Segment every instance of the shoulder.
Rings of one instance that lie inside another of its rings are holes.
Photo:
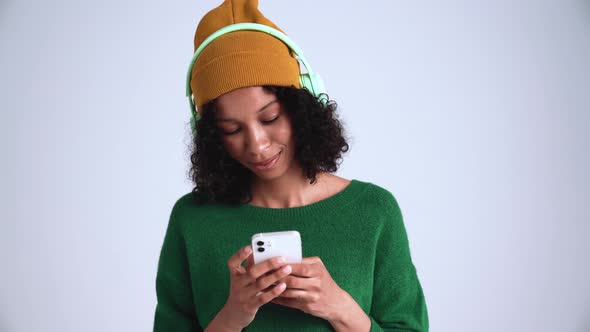
[[[364,200],[380,207],[386,207],[399,209],[399,206],[397,200],[392,192],[384,186],[376,184],[372,182],[356,179],[355,181],[359,182],[363,186],[365,187],[364,194]]]
[[[367,188],[363,197],[362,204],[369,207],[375,217],[373,225],[380,239],[384,237],[394,242],[403,244],[407,242],[406,228],[403,214],[397,200],[392,191],[383,186],[374,183],[361,181]]]
[[[194,192],[189,192],[182,195],[177,199],[173,205],[172,212],[176,214],[197,213],[204,212],[213,209],[222,209],[228,207],[222,204],[207,202],[209,203],[197,203]]]
[[[348,179],[332,174],[326,175],[329,185],[333,189],[331,194],[343,191],[345,189],[350,185],[353,185],[355,190],[359,192],[362,199],[364,199],[365,203],[370,204],[375,207],[388,207],[396,209],[399,209],[398,203],[392,192],[383,186],[371,182],[358,179]]]
[[[349,184],[353,181],[333,174],[324,174],[326,175],[322,175],[326,178],[327,185],[330,189],[330,195],[340,192],[347,188]]]
[[[398,217],[401,217],[401,213],[398,202],[393,193],[384,186],[369,181],[365,181],[355,178],[349,180],[335,175],[331,175],[330,180],[331,186],[336,193],[346,189],[353,194],[350,196],[355,200],[355,204],[360,208],[374,215]]]
[[[195,222],[200,223],[200,221],[217,219],[235,213],[235,208],[229,205],[218,203],[198,203],[194,196],[193,192],[188,192],[177,198],[172,207],[171,212],[171,219],[176,219],[178,223],[182,225],[188,222],[188,223],[195,224]]]
[[[172,210],[172,214],[175,215],[182,213],[184,210],[189,209],[195,204],[193,201],[192,192],[189,192],[182,195],[178,198],[176,200],[173,205]]]
[[[404,228],[404,217],[398,201],[392,191],[384,186],[369,182],[360,181],[366,187],[360,203],[368,208],[368,209],[376,218],[377,223],[375,226],[379,229],[394,229],[399,230]]]

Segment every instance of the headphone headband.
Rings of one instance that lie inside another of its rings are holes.
[[[222,35],[236,31],[249,30],[267,33],[284,42],[295,54],[297,59],[301,60],[301,62],[305,67],[308,73],[300,73],[300,80],[301,86],[309,89],[312,93],[318,97],[321,93],[325,93],[323,82],[320,76],[314,73],[299,47],[285,34],[269,26],[256,23],[236,23],[220,29],[216,31],[204,40],[194,53],[188,68],[186,82],[186,96],[188,97],[193,117],[193,130],[194,128],[194,121],[198,120],[200,116],[196,110],[191,88],[190,83],[193,67],[200,53],[214,40]],[[323,98],[322,103],[326,102]]]

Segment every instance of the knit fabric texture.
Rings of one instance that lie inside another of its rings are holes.
[[[410,253],[409,244],[400,208],[394,196],[387,190],[375,184],[354,179],[341,192],[309,205],[289,208],[270,208],[243,204],[236,206],[219,204],[195,205],[189,192],[177,200],[172,209],[159,259],[156,281],[157,302],[154,323],[154,332],[175,331],[203,331],[223,307],[229,295],[230,278],[227,262],[231,255],[250,242],[251,236],[257,233],[296,230],[301,234],[303,257],[319,256],[336,283],[353,297],[371,320],[371,331],[428,331],[428,317],[425,299]],[[260,308],[252,322],[243,331],[334,331],[328,321],[296,309],[268,302]]]
[[[298,62],[287,45],[280,40],[263,32],[255,31],[237,31],[220,36],[207,46],[197,58],[192,70],[190,83],[198,113],[202,114],[202,106],[206,103],[229,91],[243,87],[265,85],[292,86],[300,88],[299,77],[300,71]],[[200,21],[195,32],[194,43],[194,52],[202,44],[204,40],[216,31],[224,27],[238,23],[256,23],[266,25],[284,33],[280,28],[262,14],[258,9],[258,0],[225,0],[221,5],[208,12]]]

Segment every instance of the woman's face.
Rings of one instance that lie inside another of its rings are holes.
[[[255,86],[237,89],[224,94],[216,99],[216,107],[215,122],[221,133],[224,146],[231,157],[249,169],[259,178],[268,180],[278,178],[294,167],[293,163],[294,155],[294,144],[290,119],[275,95],[265,90],[260,86]],[[260,166],[254,164],[269,161],[270,163]]]

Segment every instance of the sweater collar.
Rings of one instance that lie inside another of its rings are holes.
[[[332,211],[337,211],[343,209],[346,205],[351,204],[366,187],[366,183],[352,178],[351,182],[341,191],[333,195],[316,202],[302,206],[283,208],[275,208],[256,206],[248,204],[240,204],[236,207],[239,213],[249,217],[262,218],[283,218],[287,219],[294,218],[302,218],[311,217],[315,215],[328,213]]]

